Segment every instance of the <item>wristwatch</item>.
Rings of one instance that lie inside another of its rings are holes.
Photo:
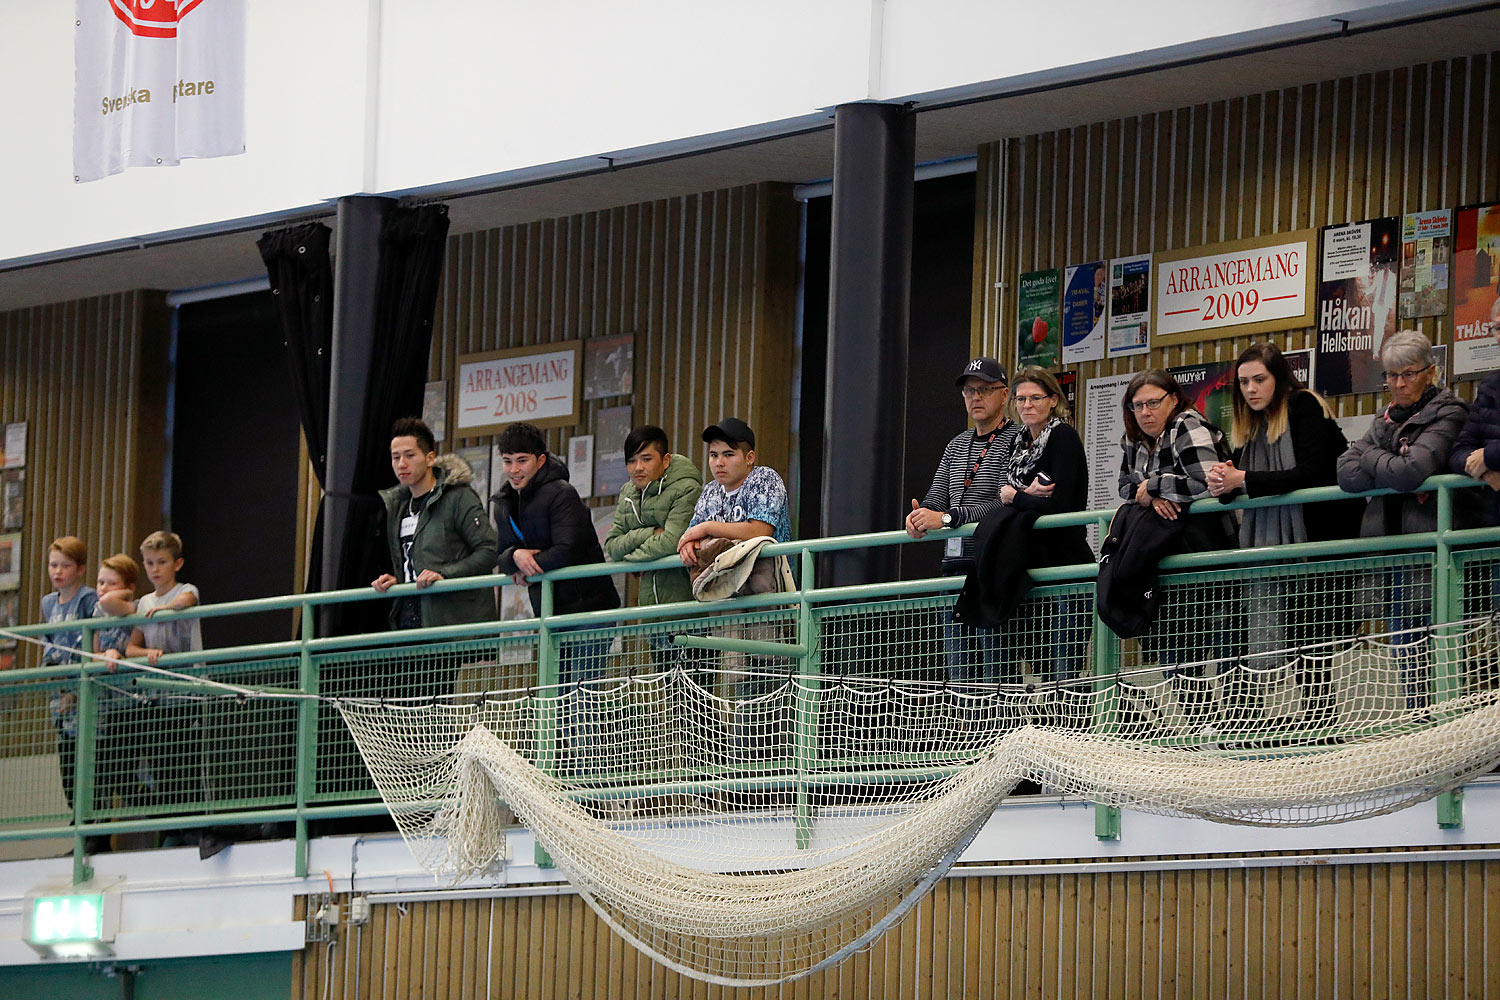
[[[953,518],[951,512],[943,512],[941,519],[942,526],[946,528],[951,526]]]

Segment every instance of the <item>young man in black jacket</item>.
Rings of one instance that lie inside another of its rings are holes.
[[[515,423],[506,428],[497,441],[502,460],[503,483],[491,497],[491,509],[499,540],[498,571],[512,575],[518,585],[526,585],[526,577],[567,566],[602,563],[606,561],[588,509],[570,482],[567,467],[559,457],[548,453],[542,432],[528,423]],[[553,615],[619,608],[620,601],[610,576],[603,576],[553,583]],[[610,637],[586,639],[559,637],[559,683],[566,685],[594,679],[603,672]],[[530,583],[529,596],[534,613],[541,615],[541,583]]]

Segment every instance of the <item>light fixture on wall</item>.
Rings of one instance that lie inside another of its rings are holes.
[[[26,894],[23,909],[23,939],[45,959],[76,959],[106,957],[113,954],[113,944],[119,928],[120,902],[119,883],[98,887],[89,885],[37,887]]]

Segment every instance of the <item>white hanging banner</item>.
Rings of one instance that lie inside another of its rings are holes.
[[[75,62],[74,161],[75,183],[96,180],[134,166],[175,166],[181,159],[224,156],[244,153],[246,10],[244,0],[75,0]]]

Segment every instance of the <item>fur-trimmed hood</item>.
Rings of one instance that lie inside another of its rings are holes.
[[[455,453],[445,453],[438,456],[433,463],[434,470],[440,470],[444,474],[439,477],[445,484],[451,486],[465,485],[474,486],[474,477],[472,468],[466,461]]]

